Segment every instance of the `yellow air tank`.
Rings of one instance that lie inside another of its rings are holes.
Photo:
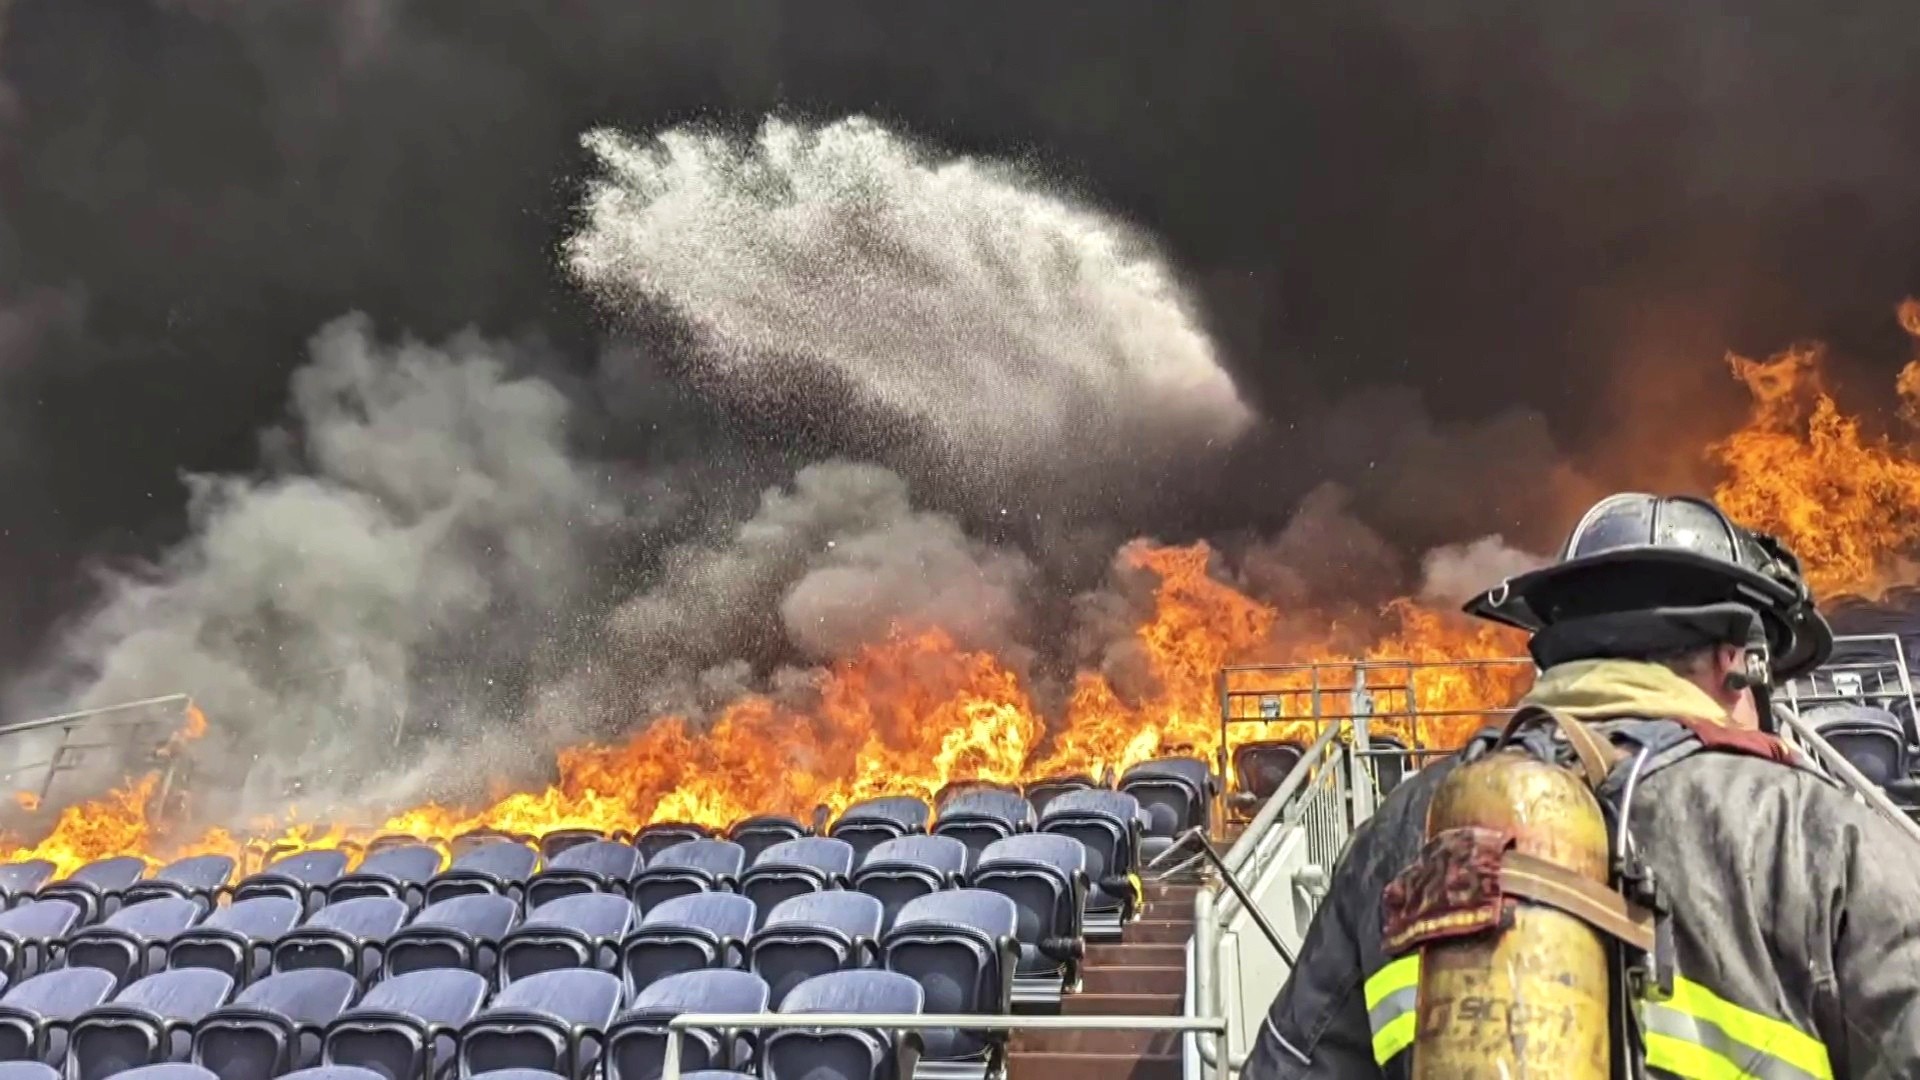
[[[1426,942],[1422,947],[1412,1074],[1420,1080],[1480,1078],[1559,1080],[1608,1080],[1610,1073],[1609,1017],[1610,971],[1606,938],[1580,918],[1507,892],[1512,922],[1502,930]],[[1437,789],[1429,807],[1426,836],[1431,839],[1456,828],[1498,829],[1512,836],[1512,854],[1550,863],[1605,890],[1608,881],[1609,835],[1599,804],[1580,774],[1515,750],[1503,750],[1456,769]]]

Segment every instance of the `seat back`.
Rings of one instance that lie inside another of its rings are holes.
[[[698,839],[681,842],[647,857],[647,866],[633,878],[630,894],[637,907],[644,912],[671,898],[697,892],[732,888],[744,868],[745,854],[743,849],[727,840]]]
[[[0,913],[0,977],[12,982],[30,977],[52,966],[54,943],[63,941],[79,922],[81,911],[76,902],[60,899],[28,899],[9,910]]]
[[[473,1017],[487,993],[487,980],[471,971],[438,968],[393,976],[373,987],[358,1005],[343,1013],[327,1027],[322,1044],[323,1065],[360,1065],[397,1080],[436,1077],[442,1064],[453,1059],[459,1029]]]
[[[640,852],[631,845],[615,841],[595,839],[572,845],[551,858],[544,869],[530,880],[527,886],[527,904],[531,908],[543,905],[565,896],[597,892],[625,892],[630,880],[642,865]]]
[[[597,1062],[600,1044],[618,1009],[623,991],[618,979],[606,973],[586,970],[549,971],[517,981],[501,991],[489,1006],[465,1025],[460,1038],[459,1061],[463,1074],[515,1068],[543,1069],[569,1077],[586,1076]]]
[[[1211,799],[1218,785],[1206,763],[1192,757],[1172,757],[1141,762],[1128,769],[1118,783],[1118,790],[1134,796],[1147,815],[1146,834],[1163,839],[1171,839],[1193,828],[1209,828]]]
[[[802,893],[844,886],[855,859],[854,848],[844,841],[826,837],[804,837],[778,843],[766,848],[740,877],[737,888],[741,894],[751,898],[764,914],[782,901]]]
[[[347,853],[339,850],[319,850],[295,853],[284,857],[240,882],[233,891],[233,898],[238,901],[264,895],[285,896],[299,901],[309,913],[323,900],[323,890],[344,874],[348,861]]]
[[[666,1048],[665,1024],[682,1013],[758,1013],[766,1011],[769,990],[759,977],[748,972],[719,969],[679,973],[649,985],[636,996],[633,1006],[616,1021],[609,1033],[606,1055],[607,1080],[651,1080],[661,1075]],[[743,1068],[750,1062],[753,1042],[745,1037],[726,1045],[718,1032],[690,1029],[683,1041],[682,1068],[699,1071],[714,1065]]]
[[[344,971],[309,969],[268,976],[242,991],[230,1004],[212,1011],[194,1029],[191,1060],[214,1074],[220,1080],[252,1080],[273,1076],[314,1063],[319,1053],[319,1031],[349,1007],[360,990],[356,980]]]
[[[910,901],[956,884],[962,879],[968,857],[966,845],[952,837],[919,835],[884,841],[870,850],[851,880],[854,889],[880,900],[886,913],[885,924],[891,925],[892,918]]]
[[[924,801],[910,796],[887,796],[862,801],[847,807],[829,831],[829,835],[850,843],[860,858],[877,845],[888,840],[926,832],[930,809]]]
[[[343,876],[327,885],[323,891],[327,904],[363,897],[386,897],[403,900],[411,911],[424,906],[426,883],[441,869],[442,857],[438,850],[424,843],[408,842],[385,847],[368,855],[354,872]]]
[[[926,1010],[936,1013],[1002,1014],[1011,1011],[1012,978],[1017,957],[1018,912],[1014,903],[1003,895],[979,889],[958,889],[933,894],[910,902],[898,915],[892,928],[884,934],[881,947],[885,969],[914,978],[926,995]],[[991,1045],[1004,1039],[955,1029],[937,1029],[925,1032],[925,1054],[931,1060],[960,1060],[986,1056]]]
[[[1018,972],[1033,974],[1060,970],[1075,958],[1077,941],[1082,935],[1081,917],[1086,885],[1084,846],[1070,837],[1050,834],[1025,834],[994,843],[984,851],[969,884],[999,894],[1014,902],[1017,910],[1016,936],[1021,946]]]
[[[1088,909],[1131,911],[1132,889],[1126,878],[1137,871],[1137,845],[1140,829],[1137,799],[1127,793],[1091,789],[1066,792],[1051,801],[1041,817],[1041,831],[1076,838],[1086,849],[1086,868],[1090,883]]]
[[[775,844],[808,836],[808,830],[800,822],[789,817],[777,815],[764,815],[745,819],[736,823],[728,830],[726,838],[741,846],[750,866],[765,849]]]
[[[391,897],[368,896],[342,900],[323,907],[302,926],[286,933],[272,948],[272,970],[276,972],[315,968],[329,968],[351,973],[364,985],[373,981],[381,971],[385,944],[407,919],[408,911],[405,902]]]
[[[117,987],[117,980],[111,973],[91,968],[63,968],[41,974],[11,986],[0,1000],[0,1060],[43,1060],[57,1065],[64,1060],[67,1044],[66,1025],[81,1014],[104,1003]]]
[[[1837,752],[1876,785],[1882,786],[1906,779],[1908,771],[1907,750],[1902,724],[1890,711],[1879,707],[1855,704],[1828,704],[1808,711],[1808,719]]]
[[[797,984],[820,974],[858,967],[877,954],[877,941],[884,917],[881,901],[861,893],[833,891],[801,895],[784,901],[766,917],[748,945],[749,968],[768,982],[771,1003],[778,1006]]]
[[[536,844],[544,864],[550,866],[554,858],[576,846],[609,839],[603,832],[594,829],[580,828],[564,828],[549,831],[540,835]]]
[[[145,875],[146,863],[134,856],[115,856],[86,864],[64,879],[41,887],[37,894],[42,898],[68,900],[80,908],[82,924],[90,924],[109,914],[118,906],[121,893]]]
[[[175,935],[166,947],[166,966],[170,968],[209,968],[225,972],[241,985],[251,982],[256,972],[265,970],[270,962],[272,945],[293,928],[301,913],[300,903],[287,897],[259,896],[215,910],[206,920]]]
[[[0,910],[13,906],[26,897],[34,896],[43,885],[50,879],[56,868],[51,861],[35,859],[0,865]]]
[[[1304,748],[1297,743],[1281,741],[1256,741],[1242,744],[1234,749],[1232,759],[1237,791],[1251,795],[1259,803],[1272,797],[1303,757]]]
[[[71,1026],[68,1072],[76,1080],[99,1080],[141,1065],[184,1058],[194,1023],[227,1001],[235,984],[225,973],[204,969],[160,972],[127,985],[111,1002],[90,1009],[75,1020]]]
[[[197,922],[206,910],[199,901],[173,897],[162,897],[122,908],[103,922],[74,933],[68,940],[65,959],[69,966],[98,968],[112,972],[125,984],[140,978],[161,965],[167,946],[175,936]]]
[[[539,866],[539,853],[535,847],[509,840],[490,840],[472,847],[456,858],[448,868],[431,878],[425,885],[425,898],[428,905],[462,896],[501,895],[519,903],[524,897],[527,882]]]
[[[883,1031],[862,1029],[817,1030],[785,1029],[768,1034],[762,1054],[762,1080],[805,1080],[812,1077],[829,1076],[850,1080],[888,1080],[913,1073],[913,1061],[902,1059],[901,1042]],[[924,1009],[924,991],[913,979],[888,971],[862,971],[834,972],[805,981],[789,992],[779,1011],[784,1014],[829,1013],[867,1013],[877,1015],[920,1014]]]
[[[744,961],[744,943],[756,919],[756,909],[751,899],[731,893],[702,893],[672,898],[649,911],[621,945],[621,969],[631,994],[667,976],[707,967],[735,966]]]
[[[392,935],[384,947],[387,976],[438,968],[462,968],[490,977],[495,968],[500,942],[518,921],[518,904],[507,896],[495,893],[477,893],[456,896],[429,904],[408,925]]]
[[[173,897],[198,900],[204,907],[212,907],[218,892],[227,884],[235,866],[235,859],[225,854],[206,854],[180,859],[163,867],[152,876],[129,885],[122,893],[122,904],[131,905],[154,898]]]
[[[1033,807],[1037,816],[1043,816],[1048,806],[1061,795],[1074,791],[1099,789],[1099,785],[1090,777],[1078,774],[1048,777],[1031,782],[1024,787],[1024,796]]]
[[[600,893],[586,893],[561,897],[533,910],[527,919],[505,937],[501,945],[500,980],[502,985],[545,971],[580,968],[610,971],[617,966],[619,944],[633,927],[637,914],[630,901],[622,896]]]
[[[661,822],[643,827],[633,837],[633,846],[640,851],[643,860],[650,865],[656,856],[667,849],[686,842],[710,838],[713,832],[706,827],[698,824],[679,822]]]
[[[960,791],[942,803],[932,833],[957,839],[968,848],[971,864],[988,845],[1000,839],[1031,831],[1037,823],[1037,815],[1031,803],[1016,792],[985,788]]]

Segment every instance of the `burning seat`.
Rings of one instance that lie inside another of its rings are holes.
[[[625,937],[620,946],[621,970],[630,994],[673,974],[705,968],[739,966],[745,959],[745,941],[757,918],[753,900],[731,893],[700,893],[670,899],[649,910],[638,926]]]
[[[500,943],[517,922],[519,911],[515,901],[503,895],[483,893],[457,896],[429,904],[411,922],[388,939],[383,953],[387,977],[430,969],[459,968],[491,977],[497,962]]]
[[[653,1080],[662,1074],[667,1037],[665,1025],[682,1012],[752,1014],[766,1011],[769,993],[765,982],[750,972],[717,969],[684,972],[650,984],[635,997],[632,1007],[617,1018],[607,1034],[606,1080]],[[713,1030],[691,1029],[682,1034],[682,1066],[688,1070],[701,1070],[717,1064],[726,1068],[746,1068],[752,1064],[755,1041],[744,1034],[729,1040]]]
[[[54,945],[63,941],[79,921],[80,909],[71,901],[54,899],[50,900],[29,900],[0,914],[0,979],[13,983],[32,976],[52,966]]]
[[[792,1028],[770,1032],[764,1041],[761,1071],[762,1080],[804,1080],[809,1077],[830,1076],[854,1080],[898,1080],[915,1075],[922,1039],[918,1032],[894,1034],[878,1029],[818,1029]],[[778,1011],[787,1015],[823,1013],[890,1015],[916,1015],[924,1010],[924,990],[915,980],[889,971],[844,971],[819,976],[802,982],[789,993]]]
[[[1084,931],[1089,938],[1108,940],[1118,937],[1125,922],[1131,919],[1140,901],[1136,875],[1142,819],[1135,797],[1121,792],[1090,789],[1065,793],[1052,801],[1041,816],[1041,831],[1078,840],[1086,850],[1086,869],[1089,882]]]
[[[1245,795],[1250,795],[1255,803],[1263,803],[1274,795],[1303,757],[1305,748],[1297,743],[1289,741],[1256,741],[1242,744],[1234,749],[1232,759],[1237,791]]]
[[[208,969],[189,969],[152,974],[128,985],[108,1003],[95,1006],[76,1017],[71,1025],[68,1073],[74,1080],[99,1080],[138,1066],[185,1059],[190,1049],[192,1029],[203,1017],[226,1002],[233,989],[233,980],[224,973]]]
[[[633,846],[640,851],[643,860],[650,864],[658,854],[674,846],[688,842],[712,838],[712,831],[705,826],[682,822],[660,822],[643,827],[633,837]]]
[[[846,808],[829,831],[829,836],[846,841],[854,847],[857,857],[863,858],[872,848],[885,841],[926,832],[930,813],[928,805],[921,799],[909,796],[884,796],[856,803]]]
[[[344,971],[309,968],[268,976],[241,992],[232,1002],[207,1014],[198,1024],[193,1035],[191,1060],[223,1080],[260,1080],[312,1064],[318,1059],[320,1032],[349,1006],[359,994],[358,982]]]
[[[0,999],[0,1061],[38,1060],[58,1067],[64,1062],[67,1050],[69,1024],[78,1016],[107,1000],[118,984],[112,973],[90,968],[64,968],[35,976],[10,987]]]
[[[570,849],[585,844],[609,839],[604,833],[598,830],[585,828],[563,828],[549,831],[539,835],[537,846],[543,860],[550,864],[552,859]]]
[[[1098,789],[1103,786],[1089,776],[1082,774],[1072,774],[1044,778],[1031,782],[1024,787],[1023,794],[1037,815],[1043,816],[1049,804],[1060,796],[1069,792]]]
[[[490,1005],[465,1025],[460,1036],[459,1065],[463,1075],[497,1075],[489,1070],[516,1069],[546,1070],[568,1077],[588,1077],[598,1060],[605,1035],[619,1007],[623,991],[619,980],[607,973],[588,970],[561,970],[541,973],[519,980],[502,990]]]
[[[442,857],[438,850],[424,843],[408,840],[371,851],[353,873],[342,876],[325,887],[325,899],[328,904],[361,897],[389,897],[406,902],[409,911],[417,911],[426,904],[426,883],[441,869]]]
[[[1013,1000],[1018,1003],[1057,1002],[1066,988],[1078,985],[1078,961],[1084,954],[1082,922],[1087,883],[1085,847],[1072,837],[1042,833],[1021,835],[995,842],[984,851],[971,879],[971,886],[1004,895],[1016,905],[1019,958],[1015,969]]]
[[[121,893],[144,875],[147,866],[143,860],[130,856],[118,856],[95,861],[79,868],[66,878],[40,888],[37,894],[39,898],[68,900],[80,908],[82,924],[90,924],[109,914],[117,907]]]
[[[65,953],[68,966],[97,968],[111,972],[124,985],[145,976],[162,965],[168,946],[176,936],[199,921],[207,910],[199,902],[175,897],[164,897],[122,908],[103,922],[76,932],[68,938]]]
[[[526,919],[502,940],[500,948],[500,981],[503,985],[546,971],[576,968],[586,968],[611,972],[617,967],[619,946],[632,927],[637,914],[633,906],[625,897],[600,893],[586,893],[554,899],[534,909]]]
[[[777,1007],[796,986],[810,978],[827,973],[861,967],[876,958],[884,911],[879,899],[859,892],[830,891],[800,895],[782,902],[769,913],[748,943],[748,967],[768,982],[771,1002]]]
[[[884,911],[883,926],[890,927],[899,911],[911,900],[961,884],[969,854],[961,840],[942,836],[908,836],[880,843],[870,851],[852,879],[852,888],[881,901]]]
[[[527,883],[539,865],[539,853],[535,848],[517,842],[495,839],[478,844],[454,859],[448,868],[433,876],[425,885],[425,901],[430,906],[457,897],[496,894],[508,898],[517,904],[524,896]]]
[[[747,818],[735,823],[728,831],[726,838],[740,845],[745,851],[749,863],[757,859],[761,852],[775,844],[808,836],[809,830],[799,821],[785,815],[762,815]]]
[[[740,846],[729,841],[709,839],[682,841],[648,857],[646,867],[633,878],[630,894],[636,906],[644,912],[672,898],[698,892],[731,889],[744,867],[746,853]]]
[[[284,935],[272,949],[272,971],[277,972],[326,967],[351,974],[363,985],[370,984],[381,972],[385,944],[409,917],[406,903],[390,897],[358,897],[326,905],[304,924]]]
[[[301,902],[304,912],[311,914],[323,898],[324,890],[343,875],[348,861],[347,853],[337,850],[320,850],[295,853],[279,859],[260,871],[244,879],[233,889],[232,896],[235,901],[261,896],[285,896]]]
[[[531,878],[526,887],[526,903],[531,908],[542,906],[562,897],[586,893],[626,893],[632,878],[643,865],[639,850],[628,844],[602,839],[571,846],[550,859],[543,870]]]
[[[195,900],[206,908],[211,908],[231,876],[235,865],[234,858],[223,854],[206,854],[177,860],[163,867],[151,877],[133,883],[122,891],[120,903],[129,906],[153,899],[171,897]]]
[[[273,945],[294,927],[302,913],[299,902],[283,896],[259,896],[216,910],[201,923],[177,933],[166,947],[166,964],[170,969],[209,968],[224,972],[244,986],[269,967]]]
[[[941,804],[933,834],[959,840],[968,850],[970,867],[988,846],[996,841],[1032,830],[1038,818],[1033,804],[1016,792],[987,788],[977,788],[959,792]]]
[[[0,865],[0,910],[4,910],[17,904],[26,898],[33,897],[51,877],[55,869],[54,863],[44,860],[28,860],[23,862]]]
[[[409,972],[389,978],[372,988],[359,1004],[347,1010],[325,1028],[320,1059],[326,1065],[359,1065],[389,1080],[433,1080],[454,1060],[458,1032],[478,1010],[487,993],[487,980],[470,970],[440,969]]]
[[[1210,830],[1211,799],[1218,789],[1218,782],[1204,762],[1190,757],[1171,757],[1141,762],[1128,769],[1118,784],[1118,791],[1134,796],[1146,816],[1141,855],[1144,860],[1150,860],[1169,850],[1191,829]]]
[[[752,899],[760,912],[768,912],[781,901],[804,893],[844,887],[855,860],[854,847],[843,840],[819,837],[804,837],[774,844],[764,849],[740,878],[737,887],[741,894]]]
[[[932,1013],[998,1015],[1010,1012],[1012,983],[1019,956],[1017,906],[1005,896],[979,889],[954,889],[922,897],[907,903],[880,942],[885,969],[915,979],[925,993],[925,1008]],[[925,1059],[949,1063],[978,1064],[986,1074],[995,1070],[1004,1049],[1005,1034],[984,1034],[956,1029],[933,1029],[923,1033]]]

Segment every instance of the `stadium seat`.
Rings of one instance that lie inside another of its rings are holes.
[[[443,860],[440,852],[431,846],[416,842],[406,842],[371,851],[354,871],[330,883],[323,892],[327,904],[363,897],[387,897],[404,901],[410,911],[417,911],[426,904],[426,883],[440,870]]]
[[[1389,752],[1372,755],[1370,760],[1376,781],[1379,798],[1383,799],[1392,792],[1405,777],[1408,758],[1406,754],[1407,746],[1399,739],[1390,735],[1369,735],[1369,742],[1374,750]]]
[[[1033,830],[1037,822],[1037,815],[1032,804],[1016,792],[985,788],[978,788],[959,792],[941,804],[933,830],[933,834],[959,840],[969,851],[969,868],[982,851],[995,841]]]
[[[23,899],[35,896],[40,888],[50,879],[55,870],[54,864],[45,860],[29,860],[21,862],[0,865],[0,911],[20,903]]]
[[[1116,789],[1135,798],[1146,815],[1140,858],[1150,861],[1170,849],[1183,834],[1192,828],[1211,829],[1211,801],[1218,788],[1218,783],[1205,762],[1189,757],[1171,757],[1141,762],[1128,769],[1121,777]]]
[[[514,900],[495,893],[482,893],[456,896],[427,905],[411,922],[388,938],[385,949],[385,969],[388,977],[431,969],[452,968],[466,969],[490,978],[496,966],[500,943],[518,920],[518,907]]]
[[[918,1032],[895,1034],[879,1029],[796,1029],[770,1031],[763,1040],[761,1080],[812,1080],[819,1077],[834,1077],[840,1080],[899,1080],[914,1076],[923,1040]],[[912,1015],[924,1012],[924,991],[915,980],[889,971],[846,971],[822,975],[801,983],[788,994],[779,1011],[783,1014],[842,1013],[885,1015]]]
[[[504,938],[500,947],[500,982],[502,986],[540,972],[573,968],[587,968],[611,972],[617,968],[619,945],[636,922],[636,910],[626,897],[601,893],[584,893],[555,899],[534,909],[527,918]]]
[[[288,1074],[280,1080],[391,1080],[387,1076],[369,1069],[355,1066],[327,1065],[302,1070]]]
[[[117,907],[120,894],[144,875],[147,866],[143,860],[130,856],[119,856],[99,860],[82,866],[66,878],[41,887],[36,895],[40,898],[68,900],[80,908],[82,924],[91,924],[111,913]]]
[[[588,970],[546,971],[517,981],[501,991],[488,1006],[463,1027],[460,1038],[459,1061],[463,1075],[503,1069],[537,1069],[572,1077],[588,1077],[597,1063],[604,1038],[622,1001],[621,982],[608,973]]]
[[[351,1005],[360,992],[357,981],[344,971],[311,968],[268,976],[239,993],[232,1002],[207,1014],[194,1029],[191,1060],[224,1080],[257,1080],[314,1064],[319,1054],[318,1033]]]
[[[1290,741],[1254,741],[1235,746],[1232,757],[1237,790],[1252,797],[1256,803],[1263,803],[1274,795],[1303,757],[1305,747]]]
[[[615,1021],[608,1033],[606,1057],[607,1080],[653,1080],[661,1075],[667,1039],[665,1023],[686,1012],[746,1014],[762,1013],[767,1009],[768,987],[758,976],[748,972],[718,969],[685,972],[657,981],[640,992],[632,1006]],[[726,1046],[721,1033],[693,1028],[683,1035],[681,1063],[684,1070],[702,1070],[714,1066],[745,1069],[752,1064],[752,1047],[759,1041],[745,1034]]]
[[[1042,1003],[1058,1000],[1064,990],[1077,986],[1079,960],[1084,954],[1082,915],[1087,884],[1085,847],[1072,837],[1044,834],[1024,834],[993,843],[982,855],[969,882],[972,887],[998,893],[1015,903],[1018,915],[1016,934],[1021,953],[1016,967],[1013,996],[1016,1003]]]
[[[644,912],[671,898],[697,892],[731,889],[744,868],[745,850],[728,840],[699,839],[680,842],[648,857],[646,866],[633,878],[630,894],[636,906]]]
[[[864,857],[869,850],[885,841],[926,832],[931,810],[923,800],[909,796],[886,796],[855,803],[844,810],[829,831],[829,836],[846,841],[854,847],[857,857]]]
[[[68,1072],[72,1080],[100,1080],[137,1066],[185,1059],[189,1052],[193,1025],[227,1001],[234,987],[232,979],[222,972],[205,968],[156,973],[127,985],[110,1002],[92,1007],[73,1020],[71,1027]]]
[[[272,946],[295,927],[301,913],[300,903],[283,896],[258,896],[216,910],[202,922],[176,934],[166,947],[166,966],[171,969],[208,968],[223,971],[243,987],[270,967]]]
[[[539,837],[537,847],[544,862],[550,864],[553,858],[572,848],[585,844],[609,839],[605,834],[597,830],[584,828],[565,828],[546,832]]]
[[[104,1003],[116,989],[117,981],[111,973],[89,968],[64,968],[40,974],[10,987],[0,999],[0,1061],[39,1060],[58,1067],[64,1062],[68,1041],[68,1024],[81,1014]]]
[[[662,822],[643,827],[633,837],[633,846],[640,851],[644,861],[650,864],[660,852],[682,843],[712,838],[711,830],[702,825],[680,822]]]
[[[1807,719],[1837,752],[1872,782],[1882,787],[1907,779],[1907,750],[1899,720],[1889,711],[1875,706],[1837,704],[1821,706],[1808,711]]]
[[[1101,788],[1093,779],[1085,775],[1077,774],[1044,778],[1027,784],[1023,792],[1024,796],[1034,809],[1036,815],[1044,815],[1047,806],[1055,799],[1068,792]]]
[[[197,923],[207,910],[197,901],[174,897],[164,897],[124,907],[99,924],[74,932],[67,940],[65,954],[68,966],[98,968],[112,972],[124,986],[163,966],[167,946],[180,933]]]
[[[884,933],[880,947],[885,969],[914,978],[924,991],[926,1011],[947,1014],[1005,1014],[1011,1011],[1012,980],[1019,959],[1017,907],[1008,897],[980,889],[955,889],[932,894],[912,901],[899,912],[892,928]],[[993,1070],[1005,1045],[1005,1036],[951,1029],[936,1029],[923,1033],[925,1058],[943,1062],[979,1062],[987,1072]]]
[[[861,892],[829,891],[792,897],[770,911],[748,945],[748,967],[768,982],[771,1002],[777,1007],[797,984],[818,975],[861,967],[877,959],[879,938],[884,914],[880,901]]]
[[[19,982],[51,967],[54,960],[54,945],[64,941],[79,922],[80,908],[70,900],[45,900],[33,899],[0,913],[0,975],[10,983]]]
[[[121,894],[121,904],[130,906],[147,900],[168,897],[197,900],[205,909],[213,907],[220,892],[229,881],[235,865],[233,857],[222,854],[205,854],[177,860],[163,867],[152,876],[129,885]]]
[[[650,909],[620,945],[621,971],[630,995],[669,975],[705,968],[742,966],[745,959],[745,942],[756,920],[756,910],[751,899],[731,893],[701,893],[672,898]]]
[[[458,1030],[474,1016],[487,994],[487,980],[471,971],[438,968],[393,976],[373,987],[361,1001],[326,1027],[320,1056],[325,1065],[359,1065],[392,1080],[430,1080],[455,1058]]]
[[[744,819],[734,824],[727,832],[727,838],[743,847],[750,865],[768,847],[785,841],[798,839],[809,835],[807,828],[797,820],[783,815],[762,815]]]
[[[347,867],[347,853],[336,850],[322,850],[297,853],[282,858],[243,880],[233,890],[233,899],[237,901],[265,895],[285,896],[301,902],[304,912],[311,914],[324,898],[324,889],[341,877]]]
[[[481,895],[501,895],[519,903],[524,897],[527,882],[539,865],[539,851],[529,846],[511,841],[495,840],[477,845],[458,857],[444,870],[432,877],[425,885],[425,899],[429,906],[457,897]]]
[[[472,1074],[469,1080],[567,1080],[567,1078],[545,1070],[525,1068],[509,1068]]]
[[[116,1080],[222,1080],[215,1073],[193,1064],[180,1062],[168,1062],[149,1065],[114,1074]]]
[[[960,840],[941,836],[908,836],[884,842],[872,848],[852,878],[852,889],[880,900],[884,909],[883,927],[891,927],[894,918],[905,904],[918,897],[957,885],[962,881],[968,858],[967,848]]]
[[[845,887],[855,859],[854,847],[841,839],[819,837],[804,837],[778,843],[766,848],[741,876],[737,885],[738,892],[754,901],[760,912],[766,913],[783,900],[804,893]]]
[[[27,1061],[16,1061],[12,1062],[0,1062],[0,1080],[62,1080],[60,1073],[52,1067],[39,1062]]]
[[[371,984],[381,972],[383,951],[387,941],[404,923],[409,913],[404,902],[390,897],[361,897],[328,904],[301,926],[285,934],[272,949],[272,970],[276,972],[314,968],[328,968],[353,974],[362,985]]]
[[[1125,922],[1132,917],[1139,901],[1135,883],[1141,826],[1137,799],[1125,793],[1101,790],[1083,790],[1064,793],[1050,802],[1041,816],[1041,832],[1072,837],[1086,847],[1089,885],[1084,930],[1087,936],[1107,940],[1118,937]]]
[[[609,840],[593,840],[568,847],[548,861],[545,868],[531,878],[526,886],[526,904],[530,910],[563,897],[586,893],[625,893],[632,878],[643,865],[639,850],[628,844]]]

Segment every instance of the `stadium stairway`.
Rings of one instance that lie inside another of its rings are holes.
[[[1185,948],[1193,929],[1192,908],[1199,880],[1146,884],[1143,917],[1127,926],[1120,943],[1091,945],[1082,971],[1082,992],[1063,999],[1065,1013],[1083,1015],[1175,1016],[1182,1012],[1186,972]],[[1180,1037],[1173,1033],[1093,1031],[1018,1032],[1009,1048],[1008,1080],[1176,1080],[1181,1074]]]

